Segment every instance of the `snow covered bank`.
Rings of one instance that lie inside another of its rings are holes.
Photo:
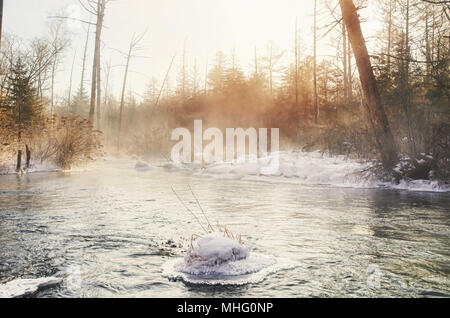
[[[189,283],[212,285],[240,285],[259,282],[265,279],[265,277],[271,273],[282,270],[296,267],[296,265],[288,261],[262,255],[250,253],[251,248],[247,242],[234,240],[224,236],[224,233],[212,233],[198,239],[187,253],[184,259],[177,259],[169,261],[163,268],[163,276],[173,280],[182,280]]]
[[[371,167],[371,163],[364,163],[349,159],[347,159],[342,156],[330,157],[319,152],[283,151],[276,154],[279,158],[279,169],[273,170],[267,169],[276,157],[273,154],[269,157],[264,157],[253,163],[246,162],[240,163],[236,161],[230,162],[222,162],[204,166],[169,163],[165,167],[169,169],[179,169],[191,171],[197,174],[213,176],[224,178],[235,178],[255,180],[262,180],[280,182],[290,182],[308,185],[325,185],[335,187],[370,188],[386,187],[396,189],[415,191],[450,192],[450,185],[440,185],[436,182],[424,180],[417,180],[409,182],[403,181],[398,185],[383,182],[370,177],[368,173],[363,173]]]
[[[54,172],[59,172],[64,170],[58,167],[54,164],[48,163],[42,163],[44,164],[32,162],[29,169],[22,168],[22,171],[19,173],[33,173]],[[15,165],[9,165],[11,166],[1,168],[0,171],[0,175],[10,175],[17,174],[16,167]]]
[[[30,296],[42,289],[47,288],[53,287],[58,285],[62,282],[62,278],[50,277],[49,278],[29,279],[20,279],[14,280],[0,286],[0,298],[16,298]]]

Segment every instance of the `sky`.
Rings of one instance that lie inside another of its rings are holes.
[[[302,38],[304,54],[311,54],[313,27],[313,0],[308,0],[115,0],[108,3],[106,11],[102,55],[103,61],[111,60],[112,69],[110,89],[117,97],[120,93],[124,70],[125,59],[118,51],[126,52],[133,35],[147,32],[142,42],[143,50],[139,52],[142,58],[132,60],[127,88],[139,99],[143,96],[146,87],[152,77],[157,78],[161,84],[174,53],[178,53],[169,79],[171,88],[176,86],[177,71],[181,64],[181,58],[184,42],[186,47],[188,66],[192,67],[196,59],[201,74],[205,73],[207,60],[211,64],[216,52],[220,50],[229,55],[234,51],[242,68],[247,71],[252,63],[255,45],[260,55],[264,55],[266,44],[272,40],[285,54],[286,59],[291,58],[296,20]],[[17,35],[25,41],[48,35],[48,25],[52,19],[48,16],[61,15],[95,21],[79,4],[79,0],[4,0],[4,32]],[[66,95],[72,63],[75,57],[74,83],[79,83],[80,79],[83,49],[87,26],[69,19],[66,25],[71,34],[71,46],[65,53],[65,57],[57,76],[57,93],[61,97]],[[335,54],[335,49],[330,45],[334,39],[324,39],[319,42],[319,54],[326,55]],[[376,20],[370,20],[363,27],[366,34],[373,34],[378,26]],[[322,13],[319,17],[319,27],[330,22],[326,9],[322,8]],[[88,65],[88,79],[92,68],[92,52],[94,36],[92,31]]]

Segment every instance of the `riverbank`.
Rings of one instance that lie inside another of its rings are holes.
[[[324,185],[332,187],[343,187],[367,189],[378,188],[426,192],[450,192],[450,184],[428,180],[402,180],[398,183],[381,180],[374,175],[371,168],[375,165],[375,161],[359,161],[350,159],[343,156],[329,156],[318,151],[313,152],[293,151],[282,151],[260,159],[253,163],[236,161],[229,162],[221,162],[208,165],[169,163],[164,166],[168,169],[183,170],[199,175],[205,175],[220,178],[229,178],[266,181],[271,182],[285,182],[306,185]],[[278,169],[267,169],[277,161]]]

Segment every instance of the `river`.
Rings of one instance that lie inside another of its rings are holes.
[[[202,176],[183,171],[169,171],[161,167],[153,167],[148,171],[137,171],[131,159],[109,159],[97,163],[85,170],[69,172],[29,174],[22,176],[0,176],[0,284],[22,277],[34,278],[65,274],[67,278],[60,286],[39,292],[36,297],[361,297],[409,297],[450,296],[450,252],[449,245],[450,193],[410,192],[401,190],[336,188],[330,187]],[[195,202],[187,188],[190,184],[213,222],[219,222],[240,234],[253,245],[255,252],[291,260],[298,267],[269,275],[261,283],[236,286],[207,286],[169,280],[162,276],[162,265],[174,258],[183,256],[192,234],[201,234],[201,228],[190,214],[186,212],[171,190],[172,185],[189,206],[195,209]]]

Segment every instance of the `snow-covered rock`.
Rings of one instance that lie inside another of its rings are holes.
[[[211,233],[200,238],[193,243],[193,247],[188,252],[185,258],[186,268],[194,268],[202,266],[217,266],[227,262],[232,262],[244,259],[248,257],[250,253],[250,248],[247,243],[243,242],[241,243],[236,240],[224,236],[224,233]]]
[[[47,278],[31,279],[17,279],[9,282],[0,286],[0,298],[15,298],[24,297],[32,295],[42,289],[47,288],[53,287],[58,285],[62,282],[62,278],[52,277]]]
[[[299,265],[284,259],[277,259],[273,257],[250,253],[251,248],[247,242],[234,240],[224,236],[224,233],[211,233],[195,241],[193,245],[184,258],[180,259],[171,260],[164,265],[163,270],[163,276],[175,280],[180,279],[186,282],[197,284],[215,285],[219,284],[224,285],[240,285],[261,282],[268,274],[282,270],[296,267]]]
[[[137,162],[135,166],[135,169],[139,171],[146,171],[150,169],[150,165],[144,162]]]

